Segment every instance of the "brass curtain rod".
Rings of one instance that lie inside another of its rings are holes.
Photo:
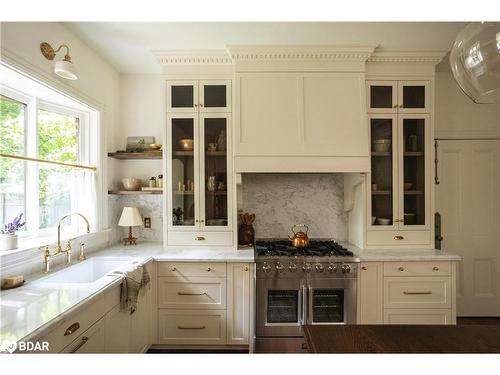
[[[90,170],[94,172],[96,172],[97,168],[96,167],[77,164],[68,163],[48,160],[33,158],[24,156],[5,154],[0,154],[0,157],[12,159],[42,163],[56,165],[73,168],[85,169]]]

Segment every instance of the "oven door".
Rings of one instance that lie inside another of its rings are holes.
[[[341,278],[335,279],[320,278],[310,280],[307,289],[307,303],[306,324],[324,325],[333,324],[356,324],[356,307],[357,303],[356,296],[356,279],[345,279]]]
[[[308,291],[301,279],[285,278],[277,279],[256,279],[256,336],[261,337],[297,337],[302,336],[302,332],[301,327],[304,322],[305,316],[304,312],[306,308],[305,303],[307,300],[303,295]]]

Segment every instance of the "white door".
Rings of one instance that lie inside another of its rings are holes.
[[[440,182],[436,187],[436,210],[442,215],[442,249],[463,256],[463,261],[458,263],[457,286],[457,316],[500,316],[500,140],[469,140],[467,141],[440,141],[438,149],[438,177]]]

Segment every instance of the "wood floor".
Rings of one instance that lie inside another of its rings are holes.
[[[457,325],[472,325],[470,324],[477,325],[500,325],[500,317],[457,317]]]

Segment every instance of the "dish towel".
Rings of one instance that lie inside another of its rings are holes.
[[[144,266],[137,262],[133,262],[122,266],[112,273],[120,274],[125,276],[121,286],[120,307],[120,311],[132,314],[137,310],[137,301],[140,290],[144,290],[149,286],[150,280],[150,276],[145,266]]]

